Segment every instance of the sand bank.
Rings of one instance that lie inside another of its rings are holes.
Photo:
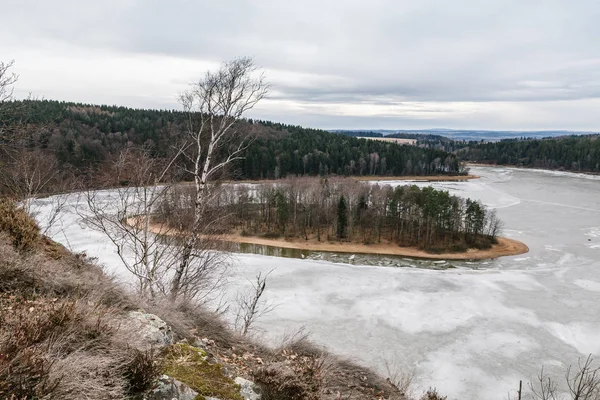
[[[402,247],[392,243],[367,244],[344,242],[331,242],[297,239],[290,240],[286,239],[273,239],[254,236],[243,236],[238,233],[221,235],[218,239],[228,242],[253,244],[300,250],[366,254],[389,255],[431,259],[466,260],[475,260],[486,259],[523,254],[529,251],[528,246],[521,242],[513,239],[499,237],[497,244],[486,250],[470,249],[465,252],[430,253],[415,247]],[[153,233],[164,234],[170,232],[160,224],[152,223],[149,228]],[[127,223],[131,225],[136,224],[136,218],[128,218]]]
[[[465,252],[461,252],[441,253],[437,254],[424,251],[415,247],[403,247],[393,244],[371,244],[336,242],[320,242],[313,240],[308,240],[298,239],[294,240],[278,239],[272,239],[250,236],[242,236],[238,234],[228,234],[222,236],[222,240],[230,242],[264,245],[292,249],[332,252],[369,254],[402,256],[418,258],[460,260],[475,260],[486,259],[523,254],[529,251],[528,246],[521,242],[513,239],[500,237],[497,244],[486,250],[470,249]]]

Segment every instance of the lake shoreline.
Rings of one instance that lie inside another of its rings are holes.
[[[274,239],[255,236],[246,236],[239,233],[219,235],[218,240],[223,242],[259,245],[298,250],[358,254],[400,256],[423,259],[444,260],[476,260],[491,259],[506,256],[513,256],[528,253],[530,247],[519,241],[503,237],[498,237],[498,244],[493,245],[490,249],[469,249],[464,252],[453,252],[433,253],[414,247],[405,247],[390,243],[367,244],[348,242],[333,242],[297,239],[291,240],[280,238]],[[149,229],[153,234],[177,234],[172,230],[165,228],[159,223],[151,223]],[[127,225],[134,225],[138,216],[126,220]]]
[[[358,181],[383,181],[409,181],[430,182],[453,181],[464,181],[481,178],[480,176],[470,174],[466,175],[418,175],[396,176],[385,176],[381,175],[369,176],[354,176],[332,175],[327,176],[326,178],[335,178],[352,179]],[[289,179],[300,178],[304,177],[286,177],[277,179],[239,180],[227,180],[222,183],[235,184],[254,184],[275,183]],[[185,184],[193,184],[193,182],[181,182]],[[309,176],[309,178],[314,178],[314,176]]]
[[[331,242],[297,239],[293,240],[264,238],[255,236],[243,236],[239,234],[226,234],[221,236],[221,240],[228,242],[260,245],[300,250],[358,254],[400,256],[424,259],[447,260],[479,260],[524,254],[530,251],[526,244],[516,240],[502,237],[498,237],[498,244],[493,245],[489,250],[470,249],[465,252],[430,253],[424,250],[414,247],[407,247],[384,243],[370,244],[347,242]]]

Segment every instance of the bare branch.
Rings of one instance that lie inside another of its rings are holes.
[[[255,282],[250,282],[251,286],[251,290],[248,292],[238,294],[237,301],[238,308],[235,325],[236,325],[236,329],[239,329],[242,335],[246,335],[253,324],[256,320],[274,310],[275,306],[271,303],[265,303],[261,301],[267,286],[267,280],[269,276],[274,270],[270,270],[264,277],[260,272],[256,277]]]

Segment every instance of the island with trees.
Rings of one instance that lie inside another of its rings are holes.
[[[359,181],[349,178],[291,178],[268,183],[222,185],[213,199],[213,206],[206,210],[206,220],[218,221],[218,229],[211,230],[212,235],[226,241],[319,251],[397,255],[428,258],[471,259],[491,258],[525,253],[529,248],[520,242],[498,237],[502,224],[495,212],[477,201],[451,195],[446,191],[412,185],[391,186]],[[194,196],[190,186],[174,186],[154,211],[153,224],[156,233],[192,230]]]

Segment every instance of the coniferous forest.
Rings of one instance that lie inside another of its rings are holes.
[[[78,174],[101,169],[118,155],[121,150],[131,145],[148,147],[155,157],[168,157],[183,134],[187,114],[178,111],[133,109],[124,107],[91,105],[43,100],[13,102],[12,107],[21,111],[3,121],[5,125],[20,124],[18,139],[10,138],[11,146],[25,150],[39,150],[45,152],[45,157],[55,159],[59,168],[70,168]],[[456,156],[441,150],[420,148],[360,139],[317,130],[264,121],[239,120],[236,129],[256,138],[247,149],[243,160],[238,160],[229,172],[231,177],[238,179],[257,179],[304,175],[421,175],[460,174],[464,172]]]
[[[512,165],[516,166],[582,172],[600,172],[600,135],[587,135],[583,136],[569,136],[556,138],[538,139],[513,139],[496,142],[480,143],[473,143],[468,147],[457,152],[462,158],[469,161],[502,165]]]

